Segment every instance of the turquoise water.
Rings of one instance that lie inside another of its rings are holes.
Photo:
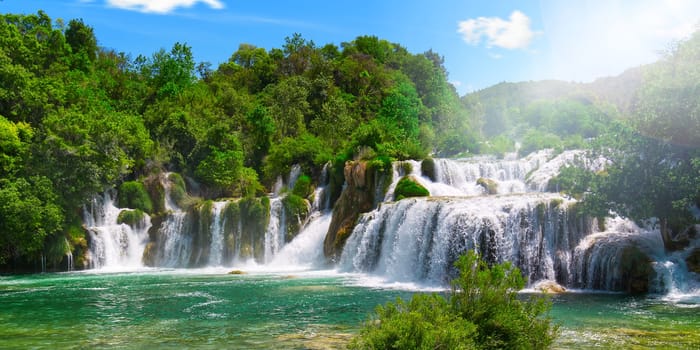
[[[338,275],[332,272],[302,273],[295,276],[275,274],[228,275],[223,271],[187,271],[180,270],[124,273],[66,273],[0,277],[0,349],[48,348],[156,348],[311,349],[341,348],[376,305],[400,297],[410,297],[411,292],[361,286],[355,277]],[[640,298],[611,294],[592,294],[576,293],[554,297],[552,315],[562,327],[556,348],[700,348],[700,309],[694,304],[677,304],[653,298]]]

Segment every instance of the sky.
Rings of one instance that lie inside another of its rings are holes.
[[[169,50],[175,42],[181,42],[191,46],[196,62],[210,62],[215,67],[228,60],[242,42],[269,49],[282,47],[285,38],[297,33],[319,46],[348,42],[361,35],[373,35],[401,45],[414,53],[421,53],[431,49],[444,57],[450,80],[461,94],[485,88],[503,81],[511,82],[552,79],[579,82],[589,82],[601,77],[618,75],[625,70],[655,61],[675,43],[688,37],[700,25],[700,0],[446,0],[419,1],[415,0],[363,0],[347,1],[315,0],[275,1],[255,0],[0,0],[0,13],[35,13],[41,9],[54,19],[82,18],[85,23],[93,27],[100,46],[136,56],[140,54],[149,56],[161,49]]]

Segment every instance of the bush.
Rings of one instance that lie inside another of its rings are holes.
[[[452,281],[452,288],[447,298],[436,294],[428,295],[416,294],[408,304],[398,298],[396,304],[392,303],[377,308],[375,317],[364,324],[360,332],[350,343],[350,349],[544,349],[549,347],[556,336],[557,328],[547,315],[550,305],[543,297],[533,297],[526,301],[518,300],[517,291],[524,287],[525,283],[520,271],[508,262],[490,267],[471,250],[467,255],[461,257],[455,265],[461,274]]]
[[[306,175],[301,175],[296,181],[292,190],[292,194],[302,198],[308,198],[312,192],[311,189],[311,178]]]
[[[138,209],[144,212],[151,213],[153,212],[153,206],[149,195],[144,186],[141,182],[133,181],[129,181],[121,184],[119,188],[119,197],[118,204],[120,208]]]
[[[424,187],[418,183],[414,179],[409,176],[405,176],[400,179],[396,186],[394,193],[394,200],[400,200],[409,197],[422,197],[430,195],[429,191]]]

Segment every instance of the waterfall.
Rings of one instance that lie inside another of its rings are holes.
[[[211,235],[211,242],[209,256],[209,266],[221,266],[224,252],[225,238],[224,230],[226,217],[222,214],[229,202],[222,201],[220,202],[214,202],[212,209],[212,221],[210,229]]]
[[[71,248],[66,249],[66,260],[67,264],[66,265],[67,271],[73,271],[74,269],[74,257],[70,249]],[[64,238],[65,243],[65,247],[71,247],[67,239]]]
[[[512,262],[533,282],[542,279],[556,279],[566,275],[570,268],[570,260],[565,258],[572,248],[571,242],[579,240],[583,230],[572,230],[573,223],[568,222],[567,208],[571,202],[556,194],[535,194],[527,196],[479,197],[461,198],[411,198],[392,203],[386,203],[376,210],[362,216],[346,244],[340,259],[339,268],[343,271],[365,272],[384,277],[389,282],[417,282],[443,286],[455,273],[453,265],[459,255],[470,249],[476,249],[489,263]]]
[[[310,220],[308,225],[301,231],[297,237],[281,249],[268,264],[271,267],[277,269],[290,270],[306,269],[318,267],[323,265],[325,259],[323,255],[323,240],[328,230],[332,216],[330,212],[323,214],[318,213]]]
[[[269,262],[285,243],[286,225],[286,216],[282,200],[279,196],[270,200],[270,217],[268,226],[265,235],[265,249],[264,258],[265,262]]]
[[[118,217],[121,212],[129,209],[120,209],[116,207],[109,192],[105,192],[101,198],[95,196],[90,204],[83,207],[83,217],[89,236],[89,268],[105,268],[109,269],[136,268],[143,266],[142,261],[142,256],[148,236],[147,232],[151,225],[150,218],[147,214],[143,214],[143,219],[133,227],[126,224],[118,224]]]

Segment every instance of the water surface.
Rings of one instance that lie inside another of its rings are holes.
[[[83,272],[0,277],[0,348],[22,349],[29,348],[173,348],[177,347],[253,349],[308,349],[341,348],[376,305],[393,300],[398,296],[409,298],[412,292],[393,289],[362,286],[362,279],[355,275],[339,275],[333,272],[305,272],[294,274],[253,273],[248,275],[227,275],[224,270],[157,270],[123,273],[107,273]],[[615,294],[596,294],[576,293],[554,297],[552,315],[562,327],[556,348],[700,348],[700,319],[697,304],[671,302],[651,297],[632,297]]]

